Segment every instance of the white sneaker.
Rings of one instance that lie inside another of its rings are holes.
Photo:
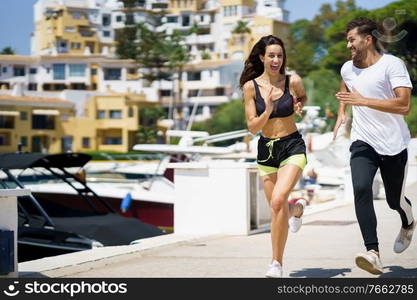
[[[278,261],[274,260],[270,265],[268,270],[265,275],[265,277],[270,278],[279,278],[283,277],[283,270],[281,265]]]
[[[301,227],[302,223],[302,217],[304,210],[305,206],[307,205],[307,201],[304,199],[298,199],[300,200],[296,201],[295,205],[297,204],[301,204],[303,207],[303,211],[299,217],[297,217],[293,216],[289,218],[289,227],[290,231],[294,233],[298,231]]]
[[[411,242],[414,230],[416,226],[416,222],[414,220],[411,227],[407,229],[401,228],[401,229],[395,241],[393,249],[395,253],[400,253],[407,249],[409,246]]]
[[[360,253],[356,255],[355,260],[356,264],[358,267],[375,275],[379,275],[383,273],[383,267],[380,259],[376,252],[377,251],[371,250],[365,253]]]

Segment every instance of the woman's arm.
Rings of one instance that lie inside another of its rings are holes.
[[[307,98],[302,79],[298,74],[294,74],[289,78],[291,78],[290,83],[290,89],[292,92],[294,99],[294,109],[297,115],[302,116],[302,109],[306,102],[307,102]]]
[[[254,134],[261,130],[264,127],[268,120],[273,108],[271,96],[273,88],[271,87],[268,97],[266,98],[265,105],[266,107],[264,112],[258,117],[256,113],[255,98],[255,89],[253,81],[249,81],[244,84],[243,89],[244,100],[245,108],[245,113],[248,130],[253,134]]]

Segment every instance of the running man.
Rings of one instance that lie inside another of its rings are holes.
[[[347,47],[351,52],[352,60],[346,62],[341,69],[342,82],[341,91],[336,94],[336,98],[340,101],[339,113],[334,132],[335,137],[340,124],[344,122],[346,105],[352,105],[353,117],[351,136],[352,143],[350,147],[351,156],[350,161],[356,214],[367,252],[356,254],[355,261],[358,267],[376,275],[383,273],[383,267],[380,259],[377,234],[377,221],[373,204],[372,182],[379,167],[385,189],[386,199],[390,208],[398,212],[402,222],[402,226],[393,246],[394,253],[402,253],[410,244],[415,226],[410,200],[403,195],[407,172],[407,149],[410,139],[410,133],[403,116],[409,113],[411,106],[411,92],[412,86],[408,72],[402,60],[392,55],[382,53],[376,38],[372,33],[379,29],[374,21],[364,18],[358,18],[349,22],[346,28],[347,40]]]

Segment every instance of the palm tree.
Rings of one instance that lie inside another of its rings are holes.
[[[9,45],[8,47],[4,47],[0,53],[0,54],[5,55],[13,55],[15,54],[15,50],[13,50]]]
[[[248,22],[242,21],[240,20],[232,31],[232,33],[237,35],[239,38],[240,44],[243,45],[245,41],[245,38],[246,34],[250,34],[251,32],[251,30],[248,26]]]
[[[251,29],[248,26],[248,22],[247,22],[240,20],[239,20],[235,28],[233,29],[232,33],[236,34],[240,34],[251,33]]]

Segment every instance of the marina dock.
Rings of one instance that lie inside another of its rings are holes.
[[[174,278],[178,277],[193,278],[262,278],[270,261],[270,232],[261,232],[249,235],[180,235],[172,234],[146,239],[135,245],[102,248],[26,262],[19,264],[19,276],[29,278],[49,277],[54,278],[98,278]],[[356,267],[354,257],[356,253],[365,250],[354,211],[353,202],[330,206],[322,210],[312,210],[303,218],[303,226],[297,234],[289,234],[284,260],[284,276],[292,278],[317,277],[327,278],[366,277],[376,277]],[[385,200],[375,200],[374,204],[378,220],[378,231],[381,255],[384,271],[380,278],[417,278],[417,237],[414,238],[409,248],[401,254],[395,254],[392,249],[394,241],[400,229],[400,219],[397,213],[389,209]],[[406,191],[413,204],[414,216],[417,216],[417,203],[415,197],[417,193],[417,185],[412,185]]]

